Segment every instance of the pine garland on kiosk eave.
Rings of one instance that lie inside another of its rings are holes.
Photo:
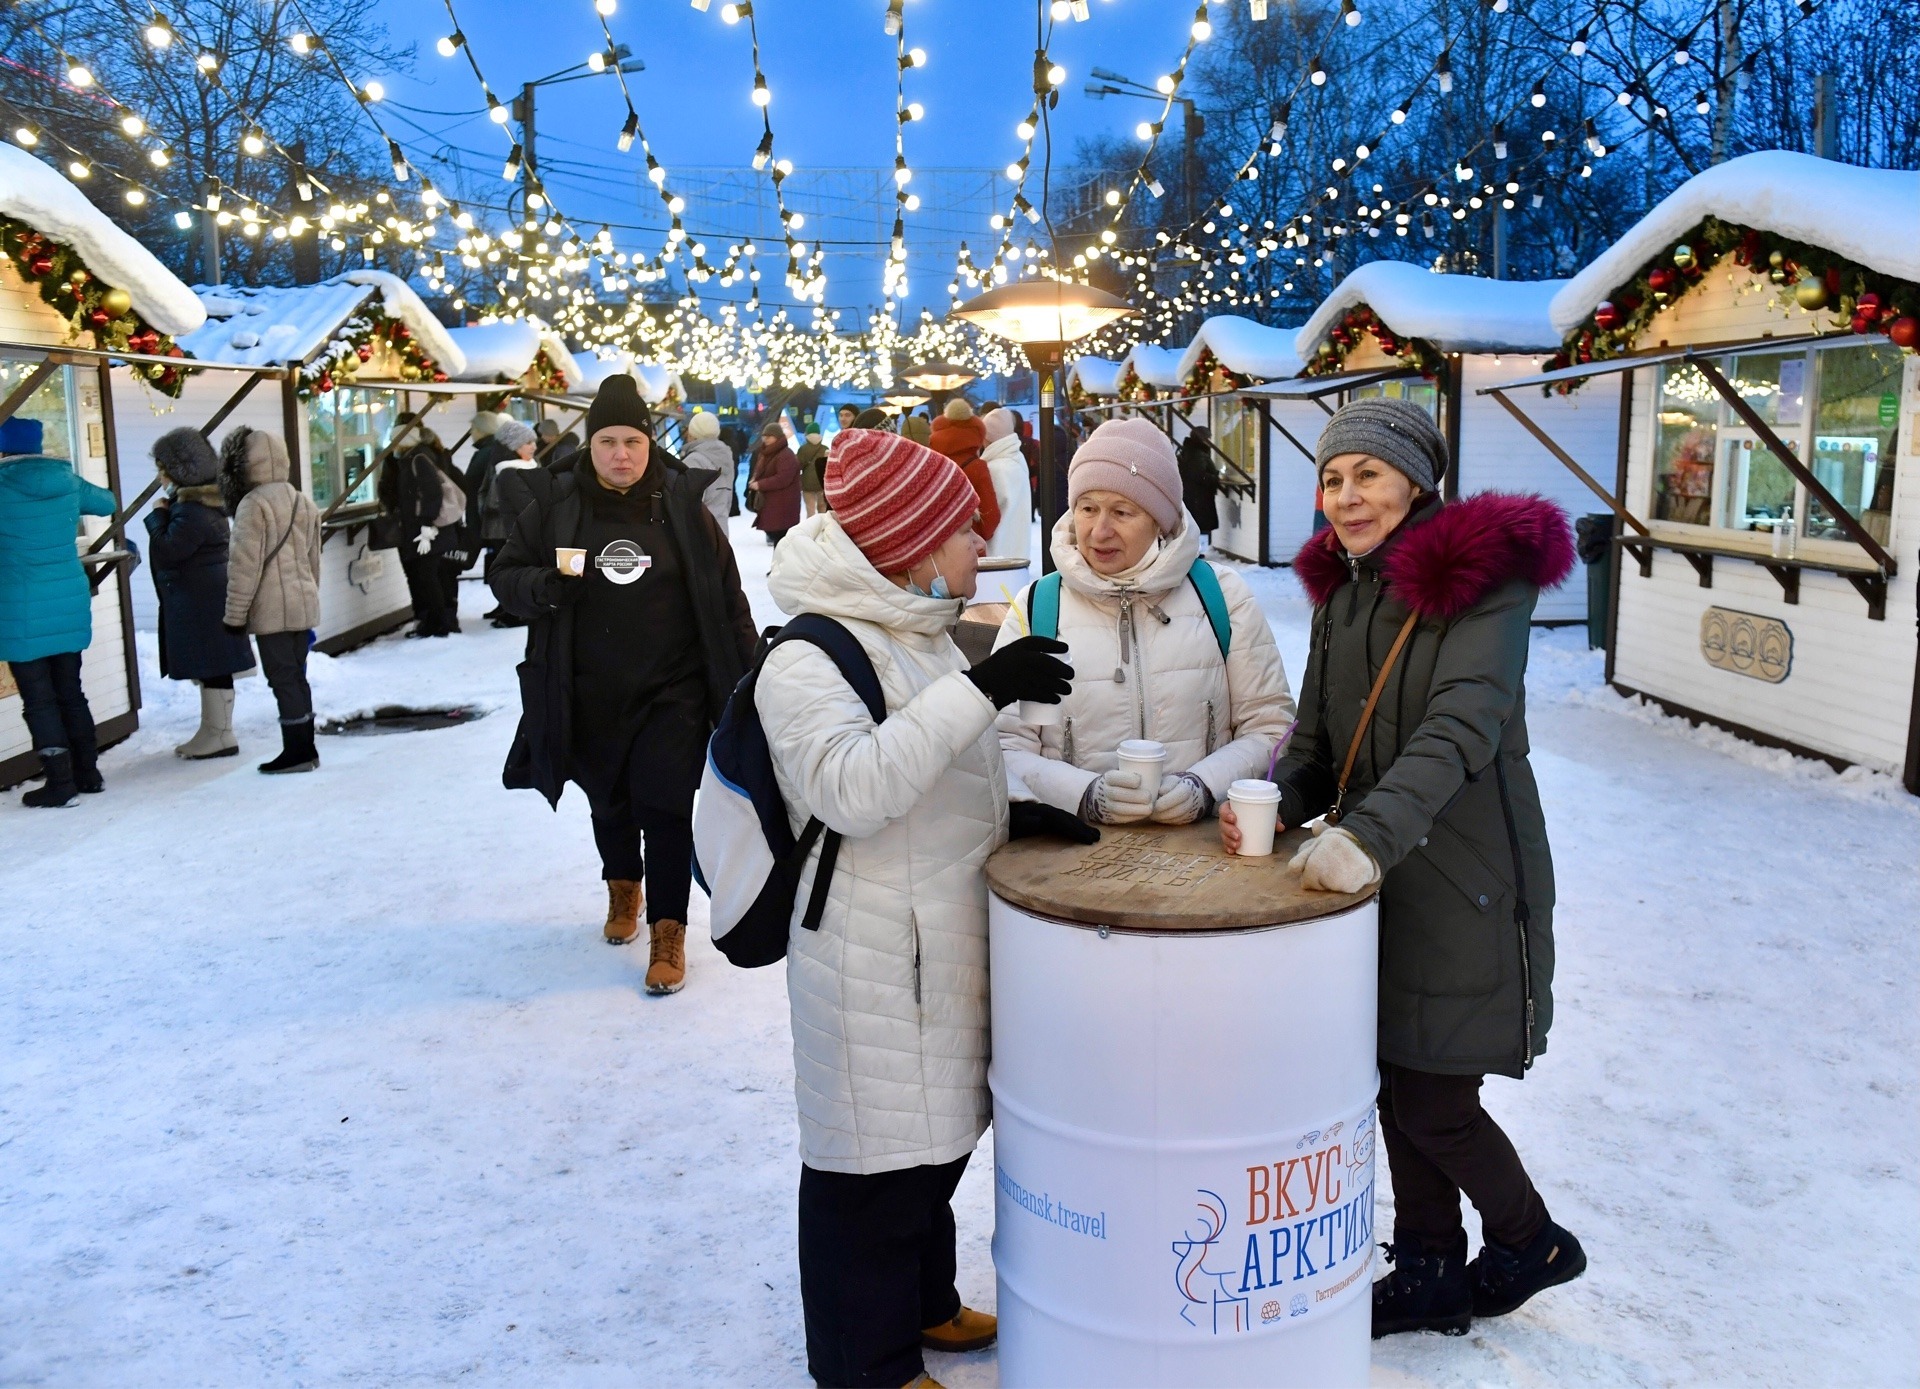
[[[1250,375],[1234,371],[1221,364],[1211,348],[1202,346],[1193,368],[1182,383],[1183,392],[1190,395],[1222,393],[1243,389],[1256,383],[1256,378]]]
[[[533,372],[541,390],[548,393],[565,395],[567,389],[567,379],[564,373],[554,364],[545,348],[541,348],[536,353],[533,365]]]
[[[134,311],[129,293],[98,278],[75,249],[13,218],[0,216],[0,246],[25,282],[35,287],[43,300],[67,320],[72,338],[91,332],[96,349],[185,358],[184,352]],[[185,378],[181,369],[156,363],[133,364],[129,368],[167,396],[179,396]]]
[[[300,368],[297,384],[298,395],[303,401],[332,391],[335,387],[355,385],[359,367],[373,358],[375,342],[383,342],[400,361],[400,380],[444,382],[449,378],[420,346],[409,327],[399,318],[387,314],[376,299],[370,299],[347,317],[321,351]]]
[[[1344,370],[1346,357],[1361,342],[1363,334],[1371,334],[1384,354],[1403,360],[1417,368],[1424,378],[1436,379],[1444,366],[1444,355],[1427,340],[1415,337],[1401,337],[1393,332],[1365,302],[1351,307],[1329,331],[1304,369],[1303,374],[1315,376],[1335,375]]]
[[[1630,280],[1614,289],[1564,340],[1561,350],[1543,364],[1543,371],[1613,359],[1630,353],[1656,315],[1678,302],[1728,256],[1752,278],[1776,286],[1776,303],[1784,313],[1829,311],[1848,320],[1854,334],[1879,333],[1904,349],[1914,351],[1920,340],[1920,285],[1872,270],[1828,249],[1709,216],[1696,227],[1646,262]],[[1545,385],[1543,393],[1569,394],[1585,380]]]

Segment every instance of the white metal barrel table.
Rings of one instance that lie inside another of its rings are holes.
[[[1284,834],[1269,858],[1237,858],[1222,853],[1216,826],[1109,828],[1092,847],[1039,838],[1012,842],[989,861],[999,1353],[1002,1386],[1363,1386],[1368,1382],[1373,1254],[1377,911],[1373,896],[1309,892],[1284,867],[1305,833]]]

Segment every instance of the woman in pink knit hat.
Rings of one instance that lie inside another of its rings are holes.
[[[1294,705],[1274,638],[1257,601],[1238,573],[1200,558],[1198,527],[1186,511],[1175,448],[1162,430],[1143,417],[1107,421],[1094,430],[1074,455],[1068,473],[1068,508],[1050,538],[1057,574],[1039,582],[1055,587],[1049,602],[1035,606],[1036,585],[1029,588],[997,639],[1008,644],[1030,629],[1067,641],[1078,677],[1058,723],[1025,724],[1011,708],[999,716],[1000,739],[1010,774],[1037,800],[1097,823],[1187,823],[1213,814],[1234,780],[1265,775],[1273,748],[1294,718]],[[1157,789],[1118,767],[1117,746],[1126,739],[1156,740],[1168,753]]]
[[[820,928],[791,927],[787,958],[800,1128],[799,1260],[810,1373],[823,1385],[910,1385],[923,1374],[922,1349],[976,1350],[995,1339],[995,1318],[963,1307],[955,1288],[955,1228],[950,1199],[989,1117],[986,857],[1010,835],[1039,824],[1030,805],[1011,823],[994,713],[1019,698],[1055,702],[1070,688],[1059,641],[1017,641],[970,671],[949,635],[972,589],[983,544],[972,530],[979,496],[958,465],[911,440],[887,432],[851,428],[834,437],[824,475],[830,511],[801,521],[776,551],[769,591],[785,612],[830,616],[856,637],[880,678],[887,716],[878,724],[825,651],[801,640],[775,645],[762,664],[754,698],[795,834],[814,816],[841,836]],[[817,844],[794,892],[798,916],[804,915],[822,848]],[[1075,828],[1070,816],[1054,814],[1052,828]]]

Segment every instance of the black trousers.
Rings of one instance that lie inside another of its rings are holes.
[[[95,725],[81,681],[82,654],[76,651],[9,663],[22,699],[24,719],[36,750],[67,748],[76,764],[91,767],[97,752]]]
[[[308,632],[300,631],[258,634],[255,638],[264,675],[276,698],[280,722],[284,725],[301,723],[312,719],[313,708],[310,688],[306,676]]]
[[[1549,1215],[1510,1140],[1480,1104],[1483,1077],[1430,1074],[1382,1062],[1378,1115],[1394,1188],[1396,1240],[1413,1238],[1431,1252],[1450,1248],[1463,1230],[1460,1197],[1463,1191],[1478,1210],[1486,1238],[1512,1248],[1528,1244],[1545,1224]]]
[[[950,1202],[969,1159],[964,1156],[951,1162],[870,1175],[825,1172],[802,1165],[799,1189],[798,1257],[810,1374],[820,1386],[904,1386],[923,1372],[920,1331],[953,1319],[962,1307],[956,1287],[955,1224]]]
[[[458,572],[452,563],[432,554],[423,556],[416,553],[408,542],[400,547],[402,565],[419,630],[429,634],[450,632],[457,621],[457,588]]]
[[[603,880],[644,882],[647,920],[650,924],[663,919],[686,923],[692,880],[693,838],[690,816],[678,815],[625,801],[615,803],[598,800],[589,794],[593,834],[603,865]]]

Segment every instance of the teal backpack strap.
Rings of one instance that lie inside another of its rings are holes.
[[[1190,569],[1188,577],[1202,603],[1223,658],[1229,654],[1231,638],[1231,623],[1226,601],[1216,573],[1205,559],[1196,559]]]
[[[1029,601],[1029,631],[1031,635],[1054,638],[1058,635],[1061,582],[1061,575],[1056,571],[1041,578],[1033,584]]]

